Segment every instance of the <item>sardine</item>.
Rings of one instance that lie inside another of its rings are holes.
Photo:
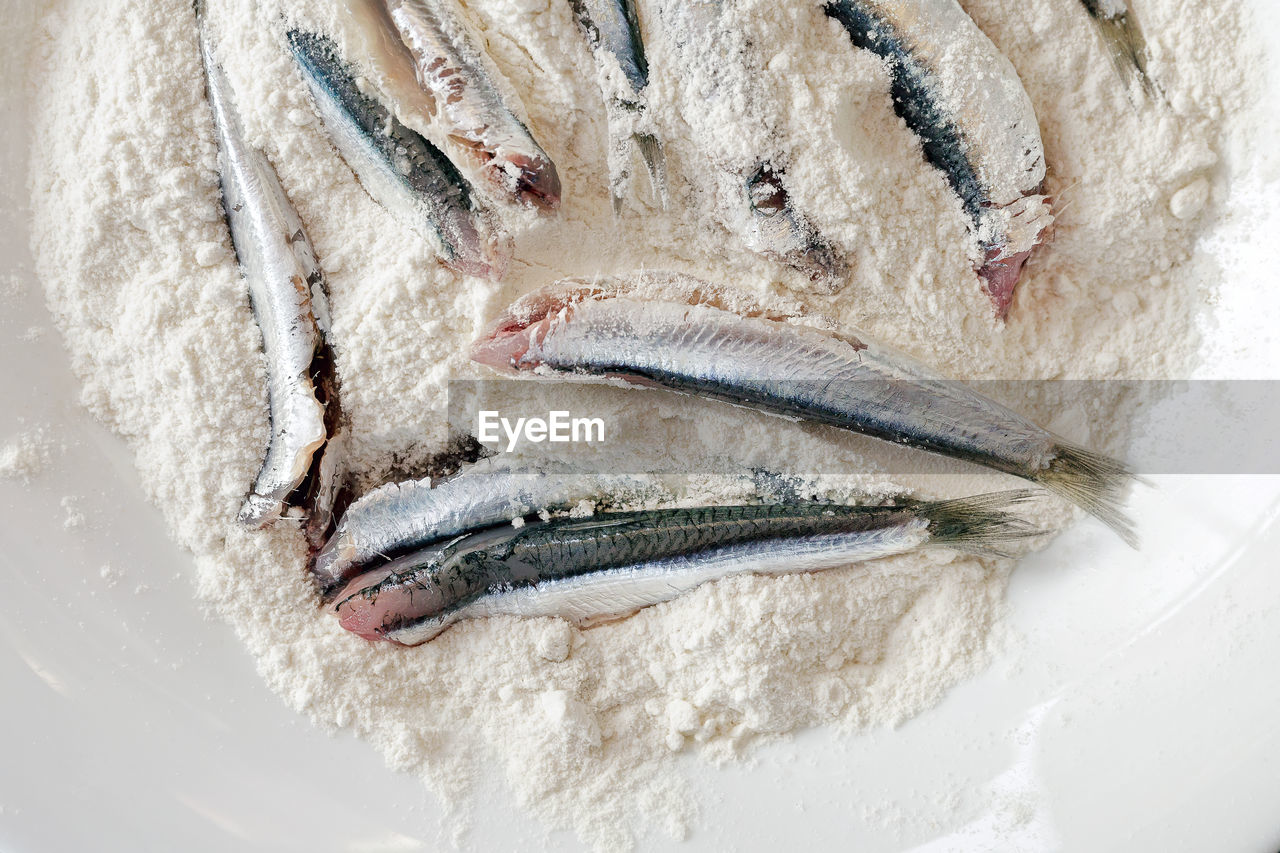
[[[1120,508],[1133,476],[1122,463],[1075,446],[963,384],[943,379],[934,371],[858,333],[829,332],[761,317],[745,317],[705,304],[640,299],[627,295],[644,277],[586,282],[567,280],[518,300],[473,346],[471,358],[501,371],[548,376],[579,376],[597,380],[622,379],[833,426],[982,465],[1030,480],[1089,511],[1133,544],[1132,525]],[[715,292],[710,284],[696,282],[686,286],[689,292]]]
[[[717,200],[713,213],[725,228],[738,236],[749,250],[803,272],[813,282],[833,291],[842,286],[847,269],[838,252],[794,205],[787,185],[786,168],[788,156],[776,130],[777,118],[757,94],[758,80],[764,72],[756,52],[726,19],[723,0],[658,0],[658,14],[694,105],[684,116],[698,144],[713,167]],[[743,149],[759,147],[747,156]],[[726,116],[734,119],[726,126]]]
[[[1006,317],[1024,264],[1053,221],[1049,199],[1041,193],[1047,169],[1035,110],[1014,68],[954,0],[828,0],[824,11],[843,26],[855,45],[882,58],[890,76],[893,109],[920,140],[925,160],[942,172],[961,201],[978,245],[977,271],[1000,319]]]
[[[1095,23],[1115,70],[1127,88],[1136,79],[1143,93],[1148,97],[1154,97],[1159,91],[1147,71],[1149,54],[1145,39],[1132,12],[1123,0],[1081,0],[1082,5]]]
[[[620,211],[624,194],[630,180],[630,164],[634,147],[640,154],[646,168],[655,199],[664,207],[668,202],[665,171],[665,158],[658,137],[646,127],[644,91],[648,84],[649,71],[635,6],[633,0],[570,0],[576,19],[592,50],[605,96],[610,139],[609,156],[611,194],[615,213]]]
[[[459,620],[494,616],[559,617],[582,626],[622,618],[648,606],[675,598],[707,582],[743,574],[787,574],[830,569],[929,547],[943,547],[1001,556],[1006,543],[1036,535],[1035,528],[1006,511],[1029,497],[1029,491],[1015,491],[940,502],[908,501],[894,508],[816,504],[716,506],[599,514],[586,520],[567,519],[477,533],[395,563],[351,584],[335,608],[344,627],[363,637],[413,646],[430,640]]]
[[[498,85],[506,82],[472,38],[459,10],[452,0],[385,0],[386,10],[412,56],[419,84],[434,101],[432,117],[444,135],[457,144],[480,176],[495,191],[526,206],[550,212],[560,206],[561,184],[554,164],[505,99]]]
[[[501,277],[507,264],[505,239],[488,213],[479,204],[454,165],[431,143],[396,119],[383,104],[358,89],[355,70],[340,58],[334,44],[327,37],[292,29],[286,35],[293,55],[330,139],[371,197],[405,224],[432,242],[442,262],[458,272],[496,280]]]
[[[360,497],[347,508],[333,534],[317,554],[312,570],[321,594],[328,595],[375,564],[410,553],[473,529],[506,523],[535,513],[572,508],[582,501],[618,493],[639,494],[653,488],[651,482],[636,478],[605,475],[543,474],[499,471],[463,474],[433,487],[429,479],[386,484]]]
[[[218,149],[218,166],[225,212],[234,248],[262,337],[267,369],[270,437],[262,466],[238,516],[241,523],[254,528],[266,527],[285,515],[305,517],[313,539],[328,527],[328,499],[335,474],[335,459],[327,459],[326,442],[337,432],[340,420],[333,356],[325,341],[328,314],[324,277],[304,228],[265,155],[246,142],[228,79],[215,57],[200,3],[196,3],[200,46]]]

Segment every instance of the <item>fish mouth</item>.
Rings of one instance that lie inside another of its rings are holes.
[[[500,270],[505,266],[497,261],[491,261],[483,257],[473,258],[458,256],[447,261],[446,265],[458,273],[467,276],[489,280],[496,280],[502,276]]]
[[[339,618],[339,623],[342,628],[367,640],[383,640],[382,628],[378,621],[373,607],[352,605],[344,601],[336,606]]]
[[[336,596],[337,603],[333,605],[341,627],[368,640],[385,640],[387,618],[394,605],[388,607],[387,603],[379,603],[379,595],[370,592],[390,574],[390,570],[375,570],[358,576],[346,584]]]
[[[448,613],[422,612],[411,596],[407,601],[394,591],[377,592],[377,587],[391,575],[391,571],[384,568],[366,573],[354,579],[343,588],[333,609],[338,615],[339,624],[342,628],[367,640],[388,642],[401,646],[418,644],[434,638],[453,623],[454,617]],[[406,643],[396,636],[397,631],[408,626],[414,627],[420,638]]]

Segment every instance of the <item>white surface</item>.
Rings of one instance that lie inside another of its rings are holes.
[[[897,730],[850,738],[819,730],[763,751],[756,766],[713,770],[690,760],[705,811],[686,849],[905,849],[1225,850],[1280,850],[1280,683],[1274,662],[1280,654],[1280,477],[1169,477],[1136,501],[1146,547],[1130,553],[1095,523],[1085,524],[1018,569],[1010,592],[1011,626],[1023,639],[985,674],[956,688],[941,705]],[[21,210],[20,124],[5,116],[0,211],[0,446],[41,424],[65,450],[29,484],[0,479],[0,716],[0,850],[439,850],[451,839],[439,806],[413,779],[388,771],[371,748],[348,737],[326,737],[267,691],[228,626],[204,618],[193,597],[191,559],[168,542],[157,511],[144,501],[125,447],[76,406],[77,389],[31,273]],[[464,848],[578,848],[572,837],[546,834],[496,789],[480,797]],[[1233,293],[1258,294],[1275,278],[1261,258],[1239,272]],[[64,528],[68,495],[85,518],[84,526]],[[1277,366],[1280,357],[1264,348],[1251,356]]]

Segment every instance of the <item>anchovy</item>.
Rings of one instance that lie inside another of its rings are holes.
[[[1145,39],[1131,11],[1123,0],[1080,0],[1083,6],[1095,23],[1117,73],[1127,87],[1135,78],[1147,97],[1154,97],[1159,91],[1148,73],[1149,54]]]
[[[1036,482],[1097,516],[1132,544],[1133,531],[1120,506],[1133,476],[1123,464],[1071,444],[963,384],[946,380],[922,365],[859,334],[828,332],[760,317],[744,317],[709,305],[638,299],[626,293],[644,277],[586,282],[567,280],[518,300],[473,346],[472,358],[501,371],[584,376],[595,380],[619,378],[833,426],[982,465]],[[688,292],[715,292],[711,284],[694,283]]]
[[[430,479],[387,484],[360,497],[347,508],[331,537],[318,552],[312,570],[318,587],[326,596],[374,565],[477,528],[507,523],[541,511],[568,509],[585,500],[595,500],[604,495],[623,493],[639,494],[652,489],[651,483],[637,478],[603,475],[539,474],[501,471],[463,474],[433,487]]]
[[[1029,492],[1015,491],[934,503],[908,501],[896,507],[843,506],[824,504],[717,506],[600,514],[587,520],[563,519],[521,528],[483,531],[399,561],[368,576],[369,586],[353,583],[335,608],[344,627],[364,637],[414,645],[428,641],[459,620],[492,616],[559,617],[583,626],[624,617],[644,607],[672,599],[710,581],[743,574],[785,574],[825,570],[928,547],[946,547],[1000,556],[1005,543],[1037,534],[1035,529],[1005,510],[1028,498]]]
[[[383,104],[359,90],[355,71],[339,57],[335,44],[326,37],[294,29],[287,33],[288,43],[332,143],[372,198],[407,225],[430,239],[443,262],[460,273],[493,279],[501,278],[506,266],[505,242],[487,212],[480,207],[457,169],[434,145],[396,119]]]
[[[633,0],[569,0],[576,18],[593,52],[605,97],[610,139],[609,157],[611,194],[615,213],[620,211],[624,192],[630,179],[629,163],[633,147],[638,150],[645,165],[655,197],[664,208],[667,203],[665,160],[659,140],[651,131],[646,130],[644,91],[648,84],[649,69]]]
[[[726,217],[727,222],[737,221],[737,229],[748,249],[804,272],[813,282],[824,285],[827,290],[834,292],[842,285],[846,269],[835,249],[795,207],[787,188],[785,169],[781,164],[766,160],[759,162],[745,173],[731,176],[745,205],[736,205]]]
[[[324,277],[299,217],[282,188],[277,173],[263,153],[246,142],[229,81],[215,58],[201,6],[197,4],[200,47],[218,149],[218,166],[225,212],[233,244],[261,336],[267,365],[270,436],[264,461],[238,516],[241,523],[254,528],[266,527],[285,515],[304,515],[312,541],[328,526],[328,498],[334,477],[335,459],[328,459],[327,441],[336,434],[340,420],[333,356],[325,341],[327,306]]]
[[[893,108],[920,141],[926,161],[942,172],[961,201],[979,246],[977,269],[999,318],[1006,317],[1024,264],[1053,221],[1049,200],[1041,193],[1046,171],[1043,145],[1034,108],[1013,67],[954,0],[828,0],[824,11],[844,27],[855,46],[881,56],[890,75]]]
[[[693,87],[687,96],[698,105],[684,116],[714,168],[717,200],[714,213],[724,227],[741,238],[747,249],[800,271],[832,292],[842,286],[847,268],[838,253],[794,204],[786,176],[787,154],[776,137],[776,120],[755,91],[762,70],[756,54],[724,16],[723,0],[658,0],[658,12],[687,86]],[[742,157],[743,139],[763,147],[758,156]],[[722,125],[727,114],[736,120],[731,132]],[[734,138],[727,151],[721,148],[726,136]],[[720,103],[723,109],[707,109],[706,102]]]
[[[385,0],[386,11],[413,58],[419,84],[434,101],[433,117],[442,133],[455,143],[493,189],[512,200],[547,212],[559,208],[561,187],[555,164],[534,139],[498,88],[506,82],[471,37],[454,0]]]

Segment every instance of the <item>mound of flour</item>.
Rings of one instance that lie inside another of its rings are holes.
[[[747,754],[753,744],[808,726],[891,726],[932,706],[948,688],[986,665],[995,649],[1009,565],[941,552],[901,557],[820,575],[730,579],[608,626],[580,632],[557,620],[494,620],[460,625],[428,645],[408,650],[356,639],[320,609],[303,571],[302,538],[287,529],[251,534],[234,526],[236,510],[259,465],[267,430],[261,347],[220,212],[211,121],[204,99],[189,0],[102,0],[88,16],[69,0],[48,7],[33,51],[30,96],[35,129],[30,177],[38,268],[91,410],[133,445],[142,482],[196,562],[198,592],[242,637],[274,691],[324,727],[349,727],[380,749],[393,767],[416,774],[465,821],[470,787],[496,767],[521,805],[600,848],[627,847],[641,823],[680,837],[698,810],[674,758],[689,751],[719,762]],[[1243,28],[1236,5],[1144,0],[1141,15],[1168,104],[1131,106],[1083,9],[1063,0],[965,0],[964,6],[1018,68],[1041,121],[1058,224],[1051,243],[1032,259],[1008,325],[995,323],[971,267],[960,205],[891,108],[885,73],[812,3],[734,0],[731,15],[763,68],[757,94],[788,150],[793,199],[850,257],[851,281],[838,295],[809,293],[804,280],[745,251],[700,208],[708,168],[689,129],[702,106],[667,69],[668,46],[645,2],[639,3],[653,70],[649,109],[667,143],[674,202],[666,214],[639,196],[615,219],[607,195],[606,127],[593,64],[566,3],[543,0],[472,0],[468,10],[528,110],[532,131],[560,167],[565,201],[559,218],[511,218],[517,246],[511,274],[501,285],[457,278],[435,263],[428,248],[372,203],[328,144],[279,37],[280,14],[322,28],[338,26],[329,2],[210,2],[248,135],[274,162],[329,274],[335,346],[356,469],[370,482],[418,465],[445,447],[446,380],[483,375],[463,354],[475,334],[515,296],[560,277],[666,266],[723,282],[764,305],[803,304],[960,376],[1006,378],[1166,377],[1185,374],[1197,353],[1196,321],[1214,271],[1193,249],[1224,196],[1226,120],[1245,111]],[[748,466],[829,475],[846,491],[950,496],[1007,487],[1012,480],[928,460],[903,476],[902,455],[860,438],[676,396],[603,387],[583,391],[582,408],[620,424],[636,466],[729,456]],[[1115,397],[1069,413],[1041,400],[1010,401],[1047,426],[1085,445],[1118,450],[1134,401]],[[1052,528],[1069,522],[1070,509],[1047,499],[1035,519]]]

